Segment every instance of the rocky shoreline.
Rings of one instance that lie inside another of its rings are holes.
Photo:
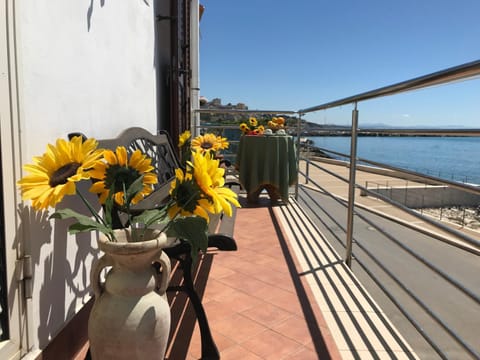
[[[442,221],[446,221],[460,225],[471,229],[480,231],[480,206],[476,207],[458,207],[436,208],[426,208],[421,210],[421,212]]]
[[[325,158],[334,158],[325,152],[321,150],[317,147],[312,145],[313,141],[312,143],[308,142],[312,140],[307,140],[304,142],[301,141],[300,146],[301,144],[300,150],[303,156],[304,155],[313,156]]]

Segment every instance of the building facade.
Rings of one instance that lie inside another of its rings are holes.
[[[185,0],[97,1],[66,2],[61,0],[1,0],[0,13],[0,172],[0,268],[0,359],[72,359],[86,343],[86,321],[92,300],[89,279],[90,266],[99,256],[95,234],[68,235],[66,221],[48,221],[49,212],[35,212],[26,204],[22,203],[16,183],[23,175],[22,166],[32,162],[32,157],[45,153],[46,145],[75,131],[98,139],[116,137],[124,128],[140,126],[154,133],[161,129],[169,131],[174,139],[182,131],[191,127],[192,107],[191,83],[198,83],[198,72],[192,71],[191,52],[196,40],[190,36],[192,27],[198,26],[198,2]],[[79,207],[73,197],[64,202],[67,207]]]

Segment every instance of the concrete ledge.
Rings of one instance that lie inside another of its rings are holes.
[[[410,208],[431,208],[450,206],[468,206],[475,207],[480,205],[480,195],[476,195],[468,192],[446,186],[416,186],[394,187],[381,187],[371,189],[369,187],[369,191],[380,194],[406,206]],[[366,195],[363,191],[360,195]]]
[[[393,177],[410,181],[414,181],[423,182],[424,180],[420,177],[399,171],[376,167],[357,164],[357,170],[380,175]],[[346,168],[350,168],[350,163],[347,161],[317,157],[312,157],[310,161],[320,162],[328,164],[342,166]],[[433,186],[436,182],[431,181]]]

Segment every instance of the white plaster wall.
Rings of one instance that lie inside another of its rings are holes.
[[[144,126],[152,130],[156,129],[155,99],[154,29],[153,4],[148,5],[142,0],[78,0],[74,1],[54,0],[17,1],[17,16],[19,20],[19,45],[23,108],[23,122],[27,143],[31,134],[44,139],[63,136],[68,132],[81,130],[93,136],[115,136],[119,130],[132,125]],[[34,146],[34,150],[38,151],[38,146]]]
[[[76,130],[97,138],[115,137],[122,129],[131,126],[141,126],[155,133],[157,127],[154,54],[154,29],[155,21],[152,1],[136,0],[37,0],[33,1],[19,0],[16,4],[16,13],[20,115],[22,159],[24,163],[30,163],[33,156],[43,154],[47,144]],[[31,254],[34,262],[34,282],[30,321],[31,346],[42,349],[60,331],[66,320],[70,319],[89,298],[89,274],[91,261],[98,256],[93,235],[86,234],[74,237],[67,235],[65,221],[48,221],[45,214],[34,213],[26,207],[21,213],[21,228],[25,231],[26,247]],[[66,201],[65,206],[81,209],[81,205],[75,197]]]

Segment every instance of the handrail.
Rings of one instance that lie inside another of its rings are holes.
[[[402,135],[407,136],[412,135],[419,136],[417,135],[426,136],[452,136],[475,137],[480,136],[480,128],[464,128],[444,129],[422,128],[409,129],[405,128],[390,128],[386,129],[382,128],[378,129],[372,128],[359,128],[357,132],[359,136],[371,134],[376,135]],[[341,134],[343,136],[347,134],[350,135],[351,131],[351,127],[340,129],[337,127],[332,127],[326,126],[316,132],[325,132],[329,135],[337,133]]]
[[[468,192],[472,193],[476,195],[480,195],[480,187],[477,185],[466,184],[455,181],[444,179],[415,171],[402,168],[384,163],[371,160],[365,158],[357,157],[356,160],[365,164],[374,166],[380,168],[399,172],[410,175],[416,178],[420,179],[424,181],[428,181],[433,184],[440,185],[448,185],[448,186],[459,190]],[[347,158],[349,157],[349,155],[324,148],[319,148],[319,150],[336,155]]]
[[[480,76],[480,60],[474,61],[422,76],[388,86],[382,87],[375,90],[369,91],[320,105],[298,110],[298,113],[303,114],[335,107],[385,96],[432,86],[465,79]]]
[[[195,110],[195,112],[200,113],[207,113],[236,114],[254,114],[252,113],[259,114],[297,114],[297,112],[296,111],[286,110],[252,110],[232,109],[228,109],[208,108],[203,108]]]
[[[378,193],[374,193],[367,188],[360,185],[361,184],[356,184],[356,188],[376,197],[406,212],[422,221],[429,223],[463,241],[473,248],[475,248],[474,253],[480,255],[480,241],[462,232],[423,215],[414,210],[411,209],[406,206],[383,195]],[[310,165],[336,178],[345,183],[349,183],[349,179],[343,177],[307,159],[301,158]],[[439,184],[446,183],[441,179],[433,177],[426,177],[421,174],[417,173],[419,178],[435,180]],[[328,193],[328,191],[320,186],[315,180],[309,178],[309,181],[317,187],[321,189],[324,193]],[[462,248],[459,244],[450,242],[441,236],[438,239],[451,245]],[[380,164],[385,166],[386,169],[394,169],[385,164]],[[462,249],[469,251],[467,247]],[[432,236],[437,236],[434,234],[428,234]],[[307,175],[302,173],[302,175],[307,176]]]

